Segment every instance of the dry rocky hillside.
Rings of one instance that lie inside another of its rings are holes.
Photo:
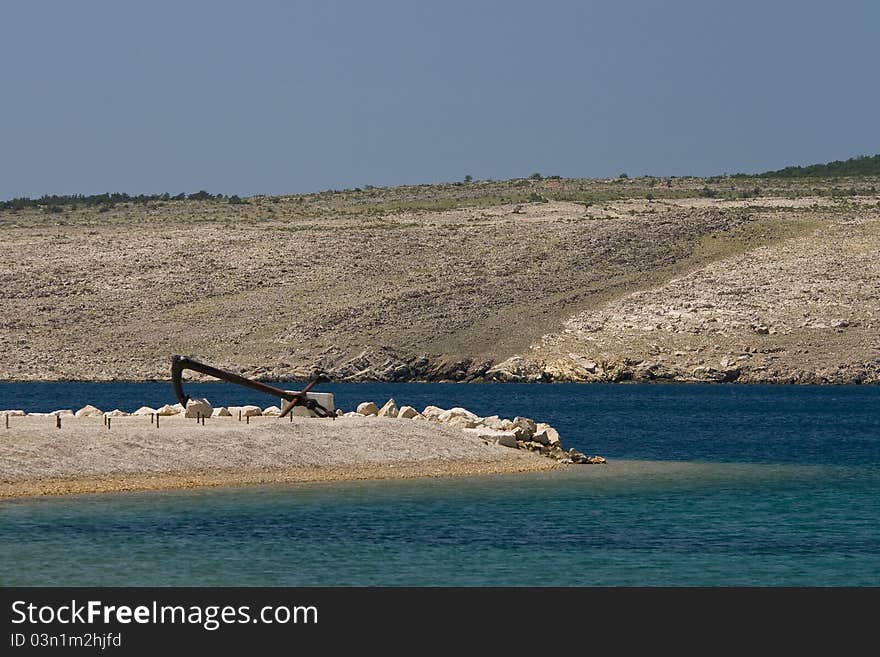
[[[0,210],[0,380],[123,380],[168,379],[172,354],[191,355],[210,364],[267,380],[303,379],[320,371],[335,380],[617,381],[642,380],[880,383],[880,200],[878,180],[660,179],[567,180],[544,178],[326,192],[308,195],[248,198],[243,204],[214,199]]]

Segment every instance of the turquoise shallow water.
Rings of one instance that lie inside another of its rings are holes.
[[[582,466],[561,472],[409,481],[355,482],[84,496],[0,502],[0,585],[232,585],[251,586],[374,585],[551,586],[880,586],[880,389],[854,386],[833,388],[753,386],[544,386],[363,384],[333,389],[341,406],[371,398],[379,402],[393,395],[399,403],[463,405],[479,413],[525,414],[558,426],[566,443],[610,459],[606,466]],[[111,407],[125,408],[122,389],[102,386]],[[0,406],[10,407],[12,384],[1,384]],[[74,406],[51,399],[41,398],[48,409]],[[25,385],[14,394],[39,396]],[[216,396],[234,391],[209,388]],[[136,391],[138,406],[146,391]]]

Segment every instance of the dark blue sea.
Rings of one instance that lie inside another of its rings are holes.
[[[565,446],[606,457],[606,465],[573,466],[561,472],[436,479],[261,486],[176,492],[119,493],[36,499],[0,500],[0,586],[178,586],[880,586],[880,386],[787,386],[724,384],[323,384],[315,389],[334,393],[337,405],[347,411],[366,399],[381,404],[392,396],[399,405],[463,406],[480,415],[527,416],[558,428]],[[93,404],[104,410],[155,406],[176,401],[168,383],[0,383],[0,408],[47,411]],[[272,403],[262,394],[224,383],[189,384],[186,391],[220,405]],[[302,382],[284,382],[285,389],[301,388]]]

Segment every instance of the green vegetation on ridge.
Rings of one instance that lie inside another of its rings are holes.
[[[770,171],[754,175],[764,178],[791,178],[812,177],[819,178],[865,176],[880,176],[880,154],[872,156],[863,155],[842,161],[838,160],[822,164],[815,164],[807,166],[791,166],[775,171]],[[743,177],[747,174],[737,174],[737,177]]]

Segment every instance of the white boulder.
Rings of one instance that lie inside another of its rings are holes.
[[[102,416],[103,412],[95,406],[91,405],[87,405],[75,412],[75,417],[79,418],[82,417],[95,417]]]
[[[398,407],[396,405],[395,400],[391,397],[376,414],[380,417],[385,417],[396,418],[399,413]]]
[[[262,415],[262,410],[259,406],[253,405],[245,405],[240,407],[241,415],[243,417],[253,417]]]
[[[481,419],[480,417],[468,410],[460,407],[455,407],[440,413],[436,418],[441,422],[447,423],[454,418],[464,418],[472,422],[476,425]]]
[[[177,415],[182,414],[185,410],[181,404],[177,403],[172,405],[167,404],[163,406],[156,410],[157,415],[164,416],[173,416]]]
[[[187,402],[184,414],[186,418],[210,417],[213,412],[213,407],[206,398],[190,398]]]
[[[377,415],[379,410],[375,403],[371,402],[363,402],[357,406],[356,412],[361,415],[366,416],[373,416]]]
[[[415,418],[420,415],[416,409],[411,406],[405,405],[400,408],[398,412],[397,417],[403,419],[411,419]]]
[[[545,423],[537,423],[536,431],[531,438],[534,441],[548,446],[558,445],[561,443],[558,431],[551,426]]]
[[[499,431],[483,427],[477,427],[473,428],[466,428],[464,431],[479,438],[508,447],[513,448],[517,448],[517,437],[513,432],[505,431]]]
[[[212,417],[231,417],[232,413],[225,407],[219,407],[213,409],[212,413]]]
[[[281,410],[278,406],[272,405],[262,410],[262,416],[272,416],[277,417],[281,415]]]
[[[156,414],[157,410],[153,408],[145,406],[142,406],[132,413],[132,415],[140,416],[143,415],[151,415]]]
[[[422,412],[423,416],[430,420],[435,420],[446,410],[436,406],[428,405]]]

